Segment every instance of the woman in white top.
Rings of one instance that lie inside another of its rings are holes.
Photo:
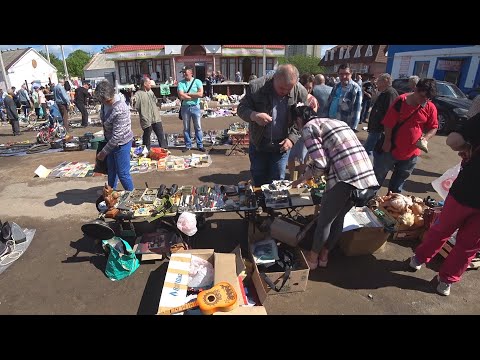
[[[47,120],[47,111],[46,98],[43,92],[44,87],[43,86],[36,90],[38,95],[39,102],[43,112],[43,119]]]

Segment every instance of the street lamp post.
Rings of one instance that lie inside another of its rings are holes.
[[[65,76],[68,81],[69,77],[69,76],[66,62],[64,52],[63,45],[60,45],[61,50],[63,59],[64,70],[65,72]]]

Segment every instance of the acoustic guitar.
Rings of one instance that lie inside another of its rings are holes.
[[[175,307],[165,311],[159,312],[158,315],[170,315],[188,310],[194,308],[199,307],[201,311],[204,315],[210,315],[217,311],[227,312],[232,310],[237,307],[237,294],[233,286],[227,282],[220,282],[210,289],[202,291],[199,293],[196,300],[178,307]]]

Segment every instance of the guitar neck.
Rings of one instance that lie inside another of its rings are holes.
[[[160,312],[158,315],[170,315],[188,310],[193,308],[198,307],[198,301],[195,300],[195,301],[187,303],[178,307],[171,308],[171,309]]]

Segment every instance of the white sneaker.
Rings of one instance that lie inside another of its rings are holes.
[[[422,266],[422,263],[419,263],[415,256],[412,256],[410,260],[409,266],[413,269],[416,270],[420,270]]]
[[[450,294],[451,286],[452,285],[441,281],[438,275],[437,278],[439,282],[436,289],[438,293],[442,295],[447,296]]]

